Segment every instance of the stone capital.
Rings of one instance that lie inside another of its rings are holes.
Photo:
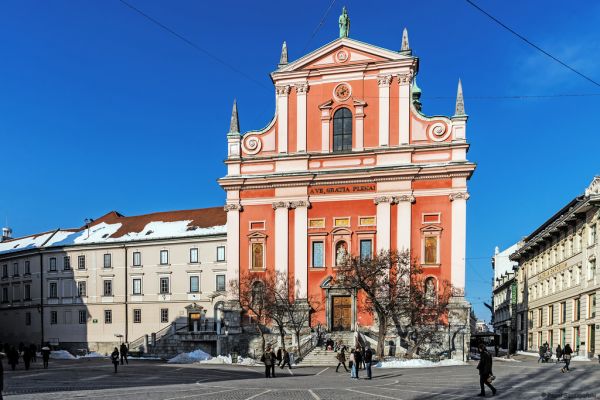
[[[272,203],[272,208],[275,210],[279,208],[289,208],[290,204],[289,202],[281,201],[277,202]]]
[[[469,193],[465,192],[454,192],[456,193],[451,193],[449,196],[450,201],[453,201],[458,199],[461,200],[468,200],[470,197]]]
[[[302,207],[309,208],[311,205],[309,201],[301,200],[299,201],[293,201],[289,203],[289,207],[293,209]]]
[[[277,95],[287,96],[290,92],[291,88],[289,85],[277,85],[276,87],[276,91]]]
[[[414,203],[416,200],[415,196],[406,194],[404,195],[402,195],[394,196],[394,203],[398,204],[403,202]]]
[[[238,211],[238,212],[243,210],[243,207],[238,203],[229,203],[224,206],[224,210],[227,212],[232,211]]]
[[[412,80],[414,73],[411,69],[407,72],[398,74],[397,76],[398,78],[398,84],[410,84]]]
[[[308,91],[309,87],[307,83],[297,83],[294,85],[296,90],[297,94],[306,94]]]
[[[377,79],[379,87],[386,87],[390,85],[392,79],[392,75],[380,75],[382,76],[378,76]]]
[[[374,203],[376,205],[377,205],[381,203],[392,203],[393,199],[393,197],[389,196],[380,196],[373,199]]]

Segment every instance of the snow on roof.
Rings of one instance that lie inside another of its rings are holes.
[[[510,260],[509,258],[511,254],[518,250],[521,245],[520,243],[516,243],[499,253],[498,248],[496,248],[496,252],[494,256],[494,280],[498,279],[507,272],[513,272],[513,266],[519,265],[518,263]]]
[[[120,242],[214,235],[226,233],[226,213],[222,207],[214,207],[212,208],[163,212],[127,217],[113,211],[104,215],[89,225],[75,230],[58,230],[16,239],[0,242],[0,254],[15,252],[42,247],[58,247],[94,243],[98,244]]]

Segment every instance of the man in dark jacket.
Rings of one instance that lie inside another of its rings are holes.
[[[272,352],[269,346],[264,353],[261,358],[261,362],[263,362],[265,366],[265,375],[266,379],[271,377],[271,372],[273,365],[275,361],[275,358],[271,356]]]
[[[290,355],[288,351],[284,349],[283,351],[281,369],[283,369],[287,364],[288,366],[289,370],[290,369],[292,368],[290,362]]]
[[[42,356],[44,370],[48,368],[48,363],[51,351],[50,348],[50,346],[47,342],[46,346],[45,346],[41,348],[41,352]]]
[[[127,360],[128,352],[127,344],[123,343],[120,345],[120,364],[123,365],[123,362],[124,360],[127,365],[128,363],[128,358]]]
[[[364,362],[367,374],[367,379],[372,379],[372,372],[371,368],[372,364],[372,359],[373,353],[370,347],[369,348],[368,344],[364,352]]]
[[[3,398],[2,392],[4,387],[4,374],[3,363],[3,359],[5,356],[5,354],[0,352],[0,400],[4,399]]]
[[[31,358],[32,358],[30,349],[28,348],[30,347],[24,347],[23,354],[22,352],[22,356],[24,363],[26,371],[27,370],[29,370],[30,366]]]
[[[276,354],[277,364],[279,366],[281,366],[281,363],[283,359],[282,356],[282,349],[280,348],[279,347]]]
[[[477,367],[479,371],[480,381],[480,386],[481,392],[477,396],[485,396],[485,392],[484,385],[486,385],[492,390],[492,394],[495,395],[497,391],[491,384],[488,380],[492,373],[492,358],[483,344],[479,345],[480,356],[480,360]]]
[[[19,355],[18,350],[13,346],[12,346],[7,354],[8,362],[11,365],[11,369],[14,371],[16,368],[17,363],[18,365]]]
[[[119,362],[119,350],[116,346],[110,356],[110,357],[112,364],[113,362],[114,368],[114,373],[117,373],[117,370]]]

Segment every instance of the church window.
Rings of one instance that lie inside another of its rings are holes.
[[[425,249],[424,262],[426,264],[438,264],[438,254],[439,236],[426,236],[425,239],[425,246],[424,244]]]
[[[352,151],[352,115],[349,109],[345,108],[340,108],[335,113],[333,119],[333,152],[337,152]]]
[[[259,242],[251,243],[251,250],[252,254],[251,258],[252,262],[252,269],[259,270],[264,269],[264,243]]]

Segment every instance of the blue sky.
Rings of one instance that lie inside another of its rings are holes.
[[[290,61],[338,37],[337,18],[344,3],[351,17],[351,37],[391,49],[399,49],[403,27],[408,27],[411,47],[420,60],[419,82],[425,114],[452,114],[458,77],[462,78],[469,121],[467,135],[472,147],[467,157],[479,165],[471,181],[468,208],[467,293],[479,317],[490,319],[482,301],[489,301],[492,273],[490,259],[495,245],[504,248],[521,239],[581,191],[600,170],[598,154],[600,132],[596,118],[600,96],[529,99],[483,99],[478,97],[496,96],[600,93],[599,88],[570,72],[517,39],[461,0],[415,2],[337,1],[315,37],[310,38],[331,1],[280,2],[220,2],[129,0],[135,5],[253,79],[234,72],[162,30],[116,0],[94,1],[59,1],[7,0],[0,2],[0,222],[9,224],[19,236],[55,228],[80,226],[87,217],[95,218],[113,209],[129,215],[165,210],[196,208],[223,204],[225,197],[215,180],[224,175],[225,140],[233,98],[237,96],[242,130],[262,128],[274,113],[274,94],[268,74],[276,67],[282,41],[287,40]],[[597,2],[532,1],[528,2],[479,0],[478,4],[543,48],[595,79],[600,80],[598,23],[600,7]]]

